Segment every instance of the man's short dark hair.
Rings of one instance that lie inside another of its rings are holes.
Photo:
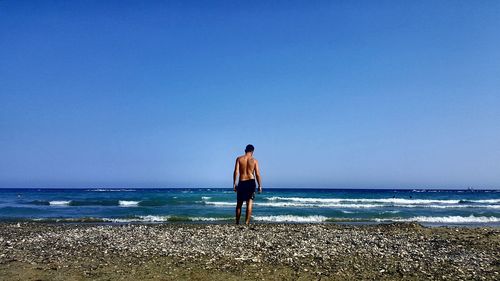
[[[248,144],[245,149],[245,153],[252,152],[254,151],[254,146],[250,144]]]

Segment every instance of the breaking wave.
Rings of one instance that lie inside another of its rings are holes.
[[[304,216],[287,214],[289,215],[279,215],[253,216],[252,219],[257,222],[282,223],[321,223],[344,222],[408,222],[431,223],[458,224],[483,224],[500,223],[500,217],[488,216],[476,216],[472,215],[468,216],[418,216],[407,218],[396,217],[394,218],[356,218],[330,217],[318,215],[312,215]],[[234,217],[195,217],[167,215],[147,215],[145,216],[138,216],[122,218],[106,218],[91,217],[69,218],[29,218],[13,219],[13,221],[59,222],[65,222],[74,223],[78,222],[87,223],[156,223],[189,222],[216,222],[233,221]]]
[[[256,216],[252,218],[256,221],[278,222],[287,222],[308,223],[315,223],[324,222],[328,220],[328,217],[316,215],[307,216],[285,215],[276,215],[272,216]]]
[[[254,202],[254,205],[258,206],[271,207],[293,207],[312,208],[310,207],[319,208],[352,208],[350,209],[359,208],[379,208],[390,207],[413,208],[482,208],[486,208],[499,209],[500,205],[492,205],[470,204],[376,204],[362,203],[358,204],[354,203],[315,203],[293,202]],[[223,207],[231,206],[235,206],[237,204],[234,202],[228,202],[216,201],[210,202],[206,201],[202,201],[203,204],[216,206]]]
[[[120,223],[137,222],[190,222],[203,221],[207,222],[214,221],[223,221],[232,219],[233,218],[215,217],[196,217],[174,216],[168,215],[164,216],[156,215],[149,215],[145,216],[140,216],[129,218],[104,218],[103,220],[107,222],[116,222]]]
[[[71,204],[71,200],[55,200],[53,201],[48,201],[49,205],[60,206],[67,206]]]
[[[233,220],[233,218],[215,217],[195,217],[173,216],[168,215],[164,216],[156,215],[147,215],[145,216],[139,216],[124,218],[107,218],[91,217],[69,218],[43,218],[21,219],[16,220],[19,221],[25,221],[48,222],[67,222],[74,223],[78,222],[97,223],[150,223],[173,222],[211,222]]]
[[[456,223],[460,224],[465,223],[493,223],[500,222],[500,218],[491,216],[490,217],[469,215],[471,216],[443,216],[439,217],[427,216],[417,216],[409,218],[391,219],[376,219],[376,221],[388,221],[409,222],[416,222],[439,223]]]
[[[140,201],[131,201],[123,200],[119,200],[118,202],[120,206],[125,207],[135,207],[139,205]]]
[[[180,202],[173,199],[165,198],[167,199],[158,199],[140,200],[124,199],[120,200],[114,199],[104,199],[70,200],[54,200],[50,201],[42,200],[36,200],[25,203],[31,205],[51,205],[58,206],[56,205],[75,206],[119,206],[123,207],[138,206],[150,207],[155,206],[162,206],[170,204],[181,204],[184,202]]]
[[[500,208],[500,199],[467,200],[439,199],[417,199],[395,198],[317,198],[285,197],[274,196],[265,198],[270,203],[256,203],[264,206],[279,207],[285,207],[289,206],[294,207],[322,207],[345,208],[371,208],[384,207],[421,208],[489,208],[496,209]]]
[[[405,204],[449,204],[472,203],[500,203],[500,199],[473,200],[466,200],[434,199],[417,199],[395,198],[312,198],[290,197],[284,197],[272,196],[264,199],[271,201],[289,201],[293,202],[314,203],[354,203],[359,202],[382,203]]]

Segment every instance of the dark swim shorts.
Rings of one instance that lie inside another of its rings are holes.
[[[250,179],[252,180],[247,180],[241,181],[238,183],[237,190],[237,200],[240,201],[255,200],[256,183],[254,179]]]

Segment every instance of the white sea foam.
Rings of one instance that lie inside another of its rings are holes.
[[[480,200],[468,200],[466,201],[481,203],[491,203],[493,204],[500,203],[500,199],[484,199]]]
[[[315,215],[307,216],[285,215],[276,215],[272,216],[256,216],[252,218],[256,221],[281,222],[289,222],[308,223],[312,223],[323,222],[327,220],[328,218],[324,216]]]
[[[119,205],[123,207],[133,207],[138,206],[138,205],[140,201],[131,201],[123,200],[119,200]]]
[[[455,224],[494,223],[500,223],[500,217],[496,217],[476,216],[472,215],[468,216],[443,216],[439,217],[427,216],[417,216],[409,218],[390,218],[360,219],[327,217],[318,215],[303,216],[291,215],[271,215],[267,216],[254,216],[253,220],[257,221],[272,222],[318,223],[330,221],[364,221],[387,222],[413,222],[432,223]],[[178,217],[167,215],[163,216],[159,215],[147,215],[145,216],[139,216],[131,218],[83,218],[84,221],[94,220],[98,221],[120,223],[129,223],[133,222],[144,223],[159,223],[171,221],[223,221],[230,220],[233,218],[213,217]],[[78,222],[82,218],[34,218],[33,221],[43,221],[48,220],[58,222]]]
[[[163,216],[157,215],[148,215],[144,216],[140,216],[132,218],[104,218],[103,221],[122,223],[137,222],[167,222],[175,217],[168,215]],[[205,217],[188,217],[184,218],[180,217],[181,220],[184,219],[187,221],[218,221],[227,220],[227,218]]]
[[[313,204],[304,203],[290,202],[278,202],[266,203],[262,203],[256,202],[258,203],[253,203],[258,206],[275,207],[299,207],[312,208],[310,207],[319,208],[372,208],[383,207],[382,205],[372,204],[345,204],[335,203]]]
[[[376,221],[392,221],[409,222],[414,221],[418,222],[441,223],[489,223],[500,222],[500,218],[491,216],[490,217],[482,216],[477,216],[471,215],[469,216],[444,216],[440,217],[424,216],[418,216],[410,218],[394,219],[376,219]]]
[[[213,197],[204,196],[200,198],[203,200],[209,200]]]
[[[189,219],[193,221],[215,221],[228,220],[228,218],[222,218],[206,217],[190,217]]]
[[[171,216],[162,216],[148,215],[146,216],[140,216],[132,218],[103,218],[104,221],[115,222],[120,223],[139,222],[163,222],[167,221],[170,217]]]
[[[70,204],[71,202],[71,200],[54,200],[56,201],[51,201],[50,200],[49,205],[62,206],[66,206]]]
[[[287,201],[309,203],[354,203],[358,202],[381,203],[404,204],[432,204],[430,203],[439,204],[458,204],[461,200],[441,200],[419,199],[391,198],[317,198],[285,197],[281,197],[275,196],[266,198],[267,200],[274,201]]]
[[[395,214],[393,213],[397,213],[401,212],[397,210],[392,210],[390,211],[384,211],[381,213],[388,213]]]
[[[384,204],[371,204],[363,203],[365,204],[345,203],[312,203],[290,202],[256,202],[253,204],[257,206],[272,207],[283,207],[322,208],[347,208],[351,209],[366,208],[379,208],[390,207],[413,208],[482,208],[489,208],[496,209],[500,208],[500,205],[488,205],[454,204],[442,204],[444,205],[436,204],[391,204],[390,205]],[[205,201],[199,201],[207,205],[212,205],[221,207],[234,206],[237,204],[233,202]]]
[[[136,221],[132,219],[111,218],[103,218],[101,219],[105,222],[125,223],[134,222]]]
[[[203,203],[207,205],[222,206],[236,206],[236,203],[232,202],[214,202],[200,201]]]
[[[146,222],[162,222],[166,221],[171,217],[169,216],[161,216],[151,215],[148,215],[144,216],[139,216],[139,221]]]
[[[395,207],[412,208],[438,208],[442,209],[449,208],[482,208],[499,209],[500,205],[477,205],[473,204],[473,205],[468,204],[446,205],[437,205],[433,204],[429,205],[413,205],[405,204],[407,205],[402,204],[404,205],[391,205]]]
[[[343,200],[345,200],[346,199],[328,198],[311,198],[291,197],[286,197],[272,196],[274,197],[269,197],[264,199],[271,201],[290,201],[294,202],[313,203],[338,203]]]
[[[329,204],[312,204],[292,202],[256,202],[253,204],[257,206],[272,207],[309,207],[307,208],[316,207],[320,207],[324,208],[328,207],[347,208],[367,208],[382,207],[384,206],[373,204],[335,204],[331,203]],[[236,206],[236,203],[232,202],[224,202],[214,201],[212,202],[208,201],[203,201],[203,203],[207,205],[211,205],[223,207],[232,206]]]

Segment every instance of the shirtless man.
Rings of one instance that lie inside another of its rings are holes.
[[[244,200],[247,207],[246,212],[246,224],[249,225],[252,212],[253,201],[255,198],[255,193],[256,187],[255,178],[257,179],[258,185],[258,193],[262,192],[260,171],[259,170],[258,161],[253,156],[254,146],[250,144],[246,146],[245,155],[239,156],[236,160],[233,176],[233,189],[237,194],[236,219],[236,224],[240,223],[241,210]],[[239,181],[237,185],[236,181],[239,174]]]

